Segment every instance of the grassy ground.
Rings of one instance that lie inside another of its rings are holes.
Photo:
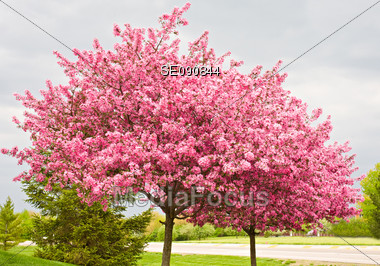
[[[222,266],[234,266],[238,265],[245,266],[250,266],[250,261],[249,257],[228,256],[212,255],[186,255],[172,254],[171,259],[171,265],[176,266],[199,265]],[[284,260],[265,258],[257,258],[257,265],[274,266],[280,265],[299,266],[353,266],[364,265],[362,264],[334,263],[329,263],[320,261],[292,260]],[[142,259],[137,266],[160,266],[162,253],[145,253]]]
[[[242,265],[250,265],[249,257],[229,256],[207,255],[186,255],[172,254],[171,261],[173,266],[198,265],[224,265],[229,266]],[[31,246],[27,248],[10,260],[6,261],[8,259],[23,249],[24,247],[17,246],[6,252],[4,251],[0,251],[0,265],[70,265],[74,264],[70,264],[46,260],[38,258],[32,257],[35,247]],[[160,253],[148,253],[144,253],[144,254],[138,265],[141,266],[160,266],[162,254]],[[260,258],[258,260],[259,265],[266,265],[270,266],[279,265],[289,265],[294,262],[289,260],[286,261],[274,259]]]
[[[250,265],[250,261],[249,257],[230,256],[210,255],[188,255],[172,254],[171,259],[171,265],[175,266],[196,265],[204,265],[215,266],[220,265],[227,266],[246,265]],[[162,253],[145,253],[142,259],[138,265],[141,266],[160,266]],[[258,258],[258,265],[266,265],[270,266],[279,265],[290,265],[295,262],[289,260],[285,261],[281,260],[265,258]]]
[[[4,251],[0,250],[0,265],[34,265],[42,266],[47,265],[53,265],[51,266],[59,265],[63,266],[64,265],[74,265],[72,264],[64,263],[60,262],[52,261],[34,257],[32,257],[34,247],[29,247],[23,252],[14,256],[17,252],[24,248],[25,247],[15,247],[8,251]]]
[[[344,237],[343,239],[338,237],[298,237],[295,236],[291,237],[267,237],[269,238],[261,237],[256,237],[256,244],[283,244],[306,245],[350,245],[347,242],[354,245],[380,245],[380,240],[372,238],[358,237],[359,238],[351,237]],[[205,240],[181,241],[177,242],[208,243],[228,243],[245,244],[249,244],[249,238],[247,237],[239,236],[238,238],[234,237],[223,237],[209,238]]]
[[[23,255],[29,256],[33,256],[36,246],[27,246],[29,247],[23,246],[16,246],[11,249],[7,251],[14,254],[16,254],[17,253]]]
[[[172,254],[171,261],[171,265],[176,266],[199,265],[205,265],[216,266],[223,265],[227,266],[244,265],[250,266],[249,257],[230,256],[210,255],[188,255]],[[66,265],[68,266],[73,264],[51,261],[38,258],[32,257],[35,247],[31,246],[24,249],[26,247],[17,246],[6,252],[0,250],[0,266],[7,265],[42,265],[40,266],[49,265]],[[267,266],[284,265],[296,266],[304,265],[327,266],[325,265],[347,266],[351,266],[355,264],[337,263],[329,263],[318,261],[283,260],[266,258],[257,258],[258,265],[269,265]],[[139,262],[138,266],[160,266],[162,253],[153,253],[147,252]],[[13,258],[10,258],[18,252],[22,251]]]

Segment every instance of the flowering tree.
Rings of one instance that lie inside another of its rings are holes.
[[[25,113],[25,122],[14,120],[23,130],[31,133],[32,147],[20,150],[16,147],[1,152],[18,158],[20,163],[30,164],[30,170],[19,175],[15,180],[34,180],[41,182],[48,180],[47,190],[55,183],[75,185],[79,196],[87,203],[101,202],[105,209],[113,195],[113,187],[119,187],[123,193],[130,188],[135,192],[143,192],[165,212],[165,235],[162,265],[169,265],[174,218],[199,217],[200,221],[206,220],[210,212],[214,212],[220,224],[232,224],[240,228],[247,229],[254,224],[256,229],[264,228],[264,222],[273,219],[272,226],[278,226],[276,208],[292,195],[295,200],[303,204],[340,191],[329,185],[325,194],[319,194],[317,187],[327,180],[330,171],[335,171],[340,178],[333,178],[331,182],[339,186],[348,172],[343,171],[350,161],[341,160],[337,163],[330,153],[346,151],[344,147],[323,148],[330,128],[329,121],[314,129],[307,123],[306,108],[299,100],[290,97],[279,87],[286,75],[274,74],[278,67],[260,76],[260,67],[255,67],[249,75],[243,75],[235,69],[242,63],[231,60],[231,67],[223,71],[223,62],[228,53],[220,57],[215,56],[213,49],[208,48],[208,31],[188,45],[188,55],[179,55],[179,43],[177,27],[188,23],[181,15],[191,6],[187,4],[182,8],[176,8],[170,13],[160,17],[161,29],[133,28],[126,23],[124,31],[114,25],[114,34],[123,40],[114,45],[114,51],[105,51],[96,39],[93,51],[74,51],[79,60],[71,62],[56,52],[62,66],[69,79],[69,85],[53,86],[51,82],[47,82],[48,89],[41,92],[43,99],[37,99],[27,90],[25,96],[15,95],[25,107],[34,111]],[[212,194],[257,191],[261,187],[270,189],[272,204],[262,210],[243,208],[239,205],[228,209],[229,216],[225,217],[210,202]],[[283,206],[277,213],[285,216],[281,226],[293,226],[298,223],[289,214],[291,207]],[[274,198],[278,190],[283,194],[283,201]],[[245,221],[242,216],[251,210],[255,211]],[[265,213],[266,217],[256,220],[255,215]],[[304,220],[311,215],[316,219],[320,216],[307,213]],[[315,188],[315,194],[303,200]],[[328,200],[319,204],[328,208]],[[302,192],[303,186],[310,189]],[[319,154],[328,157],[319,158]],[[328,165],[319,166],[322,162]]]
[[[251,264],[256,266],[255,231],[301,229],[302,224],[320,225],[319,220],[324,218],[331,223],[336,217],[345,218],[359,213],[351,205],[363,199],[353,187],[354,180],[349,177],[357,169],[353,167],[355,157],[347,154],[350,150],[348,143],[327,145],[332,127],[329,119],[317,125],[312,125],[322,113],[321,109],[314,110],[311,116],[306,113],[307,105],[281,88],[281,84],[286,76],[277,75],[280,62],[271,72],[267,71],[261,79],[266,81],[266,86],[259,85],[242,99],[236,117],[224,121],[232,129],[240,129],[234,135],[232,131],[223,136],[228,146],[238,140],[239,149],[234,149],[234,154],[228,154],[228,160],[223,166],[224,180],[228,180],[228,189],[223,182],[216,185],[222,192],[218,199],[220,203],[217,207],[206,203],[201,214],[190,220],[201,225],[209,221],[218,226],[231,226],[239,230],[243,230],[250,236],[251,254]],[[255,68],[254,75],[260,75],[260,68]],[[237,126],[235,121],[240,121],[241,125]],[[197,205],[192,210],[197,211]],[[231,150],[230,145],[226,149]],[[363,176],[356,179],[361,180]]]
[[[19,158],[19,163],[28,163],[31,169],[20,174],[15,180],[34,180],[41,182],[48,180],[46,189],[51,189],[52,184],[75,185],[79,196],[90,205],[95,202],[101,202],[106,210],[115,186],[125,192],[129,188],[143,192],[159,205],[166,215],[165,226],[165,238],[162,265],[170,265],[171,242],[174,218],[182,217],[191,204],[182,196],[191,193],[192,186],[202,186],[207,191],[215,191],[217,183],[224,182],[221,170],[223,159],[235,151],[226,149],[220,151],[221,135],[227,129],[223,126],[223,117],[232,116],[237,108],[228,108],[228,103],[241,96],[255,83],[252,78],[239,74],[235,68],[236,62],[232,61],[230,69],[221,71],[224,59],[227,55],[216,57],[213,50],[208,48],[208,32],[189,44],[188,55],[179,55],[179,39],[174,36],[178,34],[176,27],[188,23],[181,15],[191,6],[187,3],[182,9],[175,8],[172,13],[160,17],[161,29],[133,28],[126,23],[124,31],[114,25],[114,35],[120,37],[122,41],[114,45],[114,51],[105,51],[96,39],[93,51],[73,50],[79,59],[72,63],[56,51],[60,63],[69,79],[68,85],[55,86],[47,80],[47,90],[41,91],[43,99],[37,99],[27,90],[24,95],[16,95],[16,99],[33,112],[26,112],[24,121],[13,118],[20,128],[31,133],[32,147],[20,150],[16,147],[10,150],[2,149],[3,153]],[[182,66],[186,73],[166,75],[170,65]],[[221,110],[218,119],[214,119],[214,114]],[[210,164],[221,164],[212,168]],[[177,200],[180,195],[182,201]]]

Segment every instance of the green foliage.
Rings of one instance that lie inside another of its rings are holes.
[[[153,211],[152,213],[152,217],[150,223],[146,229],[146,234],[149,235],[150,235],[154,232],[156,233],[154,233],[157,237],[157,233],[158,229],[162,226],[162,223],[161,222],[165,221],[165,216],[161,214],[156,211]]]
[[[213,225],[209,224],[204,224],[202,227],[198,226],[198,225],[194,227],[193,233],[196,239],[200,240],[211,236],[214,234],[215,230]]]
[[[22,231],[21,238],[25,240],[31,240],[31,234],[33,230],[33,222],[31,213],[27,210],[25,210],[19,214],[20,218],[22,221],[21,225],[22,229]]]
[[[43,183],[32,181],[24,182],[24,190],[29,197],[27,201],[36,207],[41,209],[41,215],[34,215],[32,219],[33,225],[32,239],[38,246],[35,255],[46,259],[71,263],[79,265],[135,265],[140,257],[146,244],[145,230],[151,218],[151,212],[147,211],[141,215],[127,219],[123,218],[122,212],[126,209],[122,207],[109,208],[105,212],[101,203],[95,203],[91,206],[81,202],[74,187],[66,187],[62,188],[53,183],[51,191],[45,191]]]
[[[247,233],[245,231],[241,230],[240,232],[235,229],[234,229],[231,227],[227,227],[223,229],[224,233],[224,236],[247,236]]]
[[[194,226],[190,223],[186,223],[188,224],[179,225],[175,225],[177,233],[177,237],[174,239],[177,241],[182,241],[195,239],[194,230]]]
[[[347,222],[344,220],[340,220],[339,223],[331,225],[331,233],[337,236],[350,237],[371,237],[372,235],[369,229],[368,224],[365,218],[361,217],[353,217]]]
[[[154,241],[158,241],[157,238],[158,238],[158,234],[159,228],[155,229],[147,236],[147,241],[151,242]]]
[[[215,228],[214,225],[208,223],[201,227],[199,226],[195,226],[191,223],[186,222],[182,220],[176,220],[173,230],[173,240],[176,241],[201,240],[209,237],[240,236],[247,236],[247,234],[243,231],[238,232],[238,231],[230,227],[224,228]],[[155,225],[154,230],[149,234],[148,239],[150,241],[164,241],[165,226],[151,221],[151,229],[153,222]],[[157,215],[154,216],[158,217]]]
[[[22,230],[21,223],[22,222],[18,214],[14,214],[14,205],[9,196],[4,205],[0,206],[0,249],[7,250],[12,247],[16,245],[20,242]]]
[[[362,188],[364,195],[365,200],[361,203],[361,207],[363,211],[363,216],[368,220],[369,229],[374,237],[380,239],[380,163],[375,165],[375,169],[369,171],[366,178],[361,181]]]
[[[165,226],[163,225],[158,229],[157,234],[156,241],[164,241],[165,235]],[[178,227],[174,226],[172,236],[172,240],[175,240],[176,239],[178,235],[177,228]]]
[[[268,230],[264,232],[264,237],[268,238],[269,237],[274,237],[272,236],[277,237],[282,235],[287,232],[285,231],[274,231]]]
[[[324,218],[325,219],[321,219],[320,221],[321,225],[322,223],[321,232],[329,234],[333,233],[331,232],[333,224],[328,221],[328,220]]]
[[[216,227],[213,236],[216,237],[234,236],[238,237],[239,236],[247,236],[246,232],[242,230],[240,232],[236,230],[231,227],[222,228],[218,227]]]
[[[226,236],[235,236],[239,233],[231,227],[225,227],[227,228],[223,228],[223,235]]]
[[[221,237],[225,236],[223,228],[217,227],[216,229],[215,227],[214,235],[212,236],[217,237]]]

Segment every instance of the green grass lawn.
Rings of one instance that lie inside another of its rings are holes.
[[[24,248],[25,247],[15,247],[8,251],[6,251],[0,250],[0,264],[1,266],[6,265],[39,265],[37,266],[43,265],[74,265],[72,264],[64,263],[60,262],[52,261],[34,257],[32,257],[33,253],[34,247],[29,247],[25,249],[26,250],[20,253],[15,256],[14,256],[17,252]]]
[[[212,255],[188,255],[172,254],[171,259],[171,265],[175,266],[196,265],[205,265],[216,266],[223,265],[227,266],[244,265],[250,265],[250,261],[249,257],[230,256]],[[4,251],[0,250],[0,266],[7,265],[74,265],[71,264],[47,260],[33,257],[35,246],[27,247],[24,251],[25,247],[17,246],[8,251]],[[257,258],[258,265],[266,265],[270,266],[279,265],[354,265],[352,264],[341,264],[339,263],[335,264],[321,262],[311,261],[282,260],[278,259],[261,258]],[[138,263],[139,266],[161,266],[161,261],[162,253],[154,253],[146,252]],[[24,250],[18,254],[14,258],[10,258],[21,250]],[[243,239],[243,236],[238,238]]]
[[[250,261],[249,257],[230,256],[212,255],[186,255],[172,254],[171,259],[171,265],[174,266],[200,265],[215,266],[234,266],[238,265],[241,266],[250,266]],[[357,266],[357,264],[343,263],[335,263],[319,261],[301,260],[285,260],[266,258],[257,258],[257,264],[265,266],[285,265],[294,266]],[[145,253],[142,259],[138,264],[138,266],[160,266],[162,253]]]
[[[345,237],[342,239],[338,237],[298,237],[294,236],[292,237],[267,237],[269,238],[261,237],[256,237],[256,244],[283,244],[306,245],[348,245],[344,240],[353,245],[380,245],[380,240],[374,238],[358,237]],[[239,236],[238,238],[234,237],[221,237],[209,238],[204,240],[180,241],[176,242],[205,243],[228,243],[245,244],[249,244],[249,237]]]
[[[186,255],[172,254],[171,261],[171,265],[175,266],[192,265],[224,265],[228,266],[243,265],[250,265],[249,257],[230,256],[210,255]],[[25,247],[17,246],[8,251],[0,251],[0,265],[72,265],[74,264],[71,264],[46,260],[38,258],[32,257],[35,247],[31,246],[27,248],[10,260],[5,261],[23,249]],[[143,258],[138,263],[139,266],[160,266],[161,264],[162,253],[152,253],[148,252],[143,254]],[[258,261],[259,265],[266,265],[270,266],[279,265],[288,265],[295,261],[271,259],[264,258],[259,258]],[[6,262],[6,264],[2,263]]]
[[[196,265],[205,265],[214,266],[220,265],[227,266],[246,265],[250,265],[250,261],[249,257],[230,256],[212,255],[186,255],[172,254],[171,259],[171,265],[175,266]],[[145,253],[142,259],[138,265],[141,266],[161,266],[161,261],[162,253]],[[257,258],[258,265],[266,265],[270,266],[279,265],[289,265],[296,261],[285,260],[287,261],[274,259],[264,258]]]
[[[16,246],[7,251],[11,253],[18,253],[22,255],[33,256],[34,252],[34,251],[36,248],[36,246],[27,246],[29,247],[21,246]]]

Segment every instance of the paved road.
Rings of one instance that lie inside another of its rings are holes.
[[[256,247],[258,257],[262,257],[288,259],[309,260],[314,260],[330,262],[358,263],[367,264],[380,264],[380,246],[359,246],[355,247],[361,251],[359,251],[350,246],[335,246],[313,245],[281,245],[257,244]],[[226,255],[249,256],[249,245],[245,244],[223,244],[173,243],[172,252],[182,254],[203,254]],[[155,242],[150,242],[146,250],[150,252],[162,252],[163,243]],[[373,260],[369,259],[368,257],[372,258]]]

